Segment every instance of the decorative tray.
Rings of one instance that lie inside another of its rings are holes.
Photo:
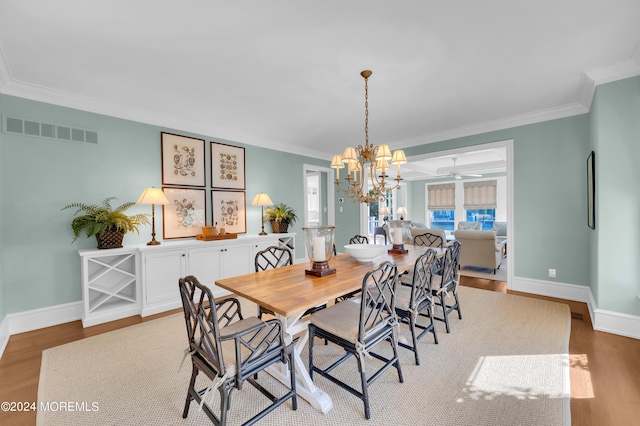
[[[232,233],[228,233],[223,235],[218,235],[206,236],[202,234],[197,234],[196,237],[197,240],[210,241],[216,240],[231,239],[236,239],[238,235],[239,234]]]

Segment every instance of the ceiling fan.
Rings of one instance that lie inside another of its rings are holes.
[[[453,163],[453,167],[451,171],[447,174],[442,175],[438,175],[438,177],[451,177],[458,180],[463,178],[461,177],[480,177],[483,175],[479,174],[473,174],[461,173],[457,172],[456,167],[456,162],[457,158],[456,157],[452,157]]]

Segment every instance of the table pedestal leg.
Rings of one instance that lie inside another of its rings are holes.
[[[308,339],[308,321],[300,321],[300,315],[288,318],[276,315],[282,322],[286,331],[292,339],[294,335],[299,334],[299,338],[294,345],[294,358],[296,373],[296,388],[297,394],[308,402],[316,409],[321,412],[326,414],[333,407],[333,403],[329,395],[316,386],[311,379],[307,368],[300,355]],[[289,371],[287,365],[281,363],[273,365],[266,369],[268,373],[287,386],[290,382]]]

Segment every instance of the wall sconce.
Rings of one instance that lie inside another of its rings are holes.
[[[146,244],[149,245],[160,245],[161,243],[155,239],[156,234],[155,229],[155,204],[166,205],[171,204],[163,192],[161,188],[150,187],[145,189],[140,197],[137,202],[137,204],[151,204],[152,208],[152,240]]]
[[[269,194],[263,193],[258,193],[252,201],[251,205],[257,206],[261,206],[261,219],[262,231],[257,235],[268,235],[264,230],[264,206],[269,206],[274,204],[268,195]]]

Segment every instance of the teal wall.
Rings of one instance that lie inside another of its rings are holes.
[[[598,308],[632,314],[640,315],[640,301],[636,296],[640,294],[640,222],[637,215],[640,210],[640,169],[637,164],[640,157],[640,76],[599,86],[596,91],[591,112],[592,146],[595,153],[596,199],[596,228],[591,233],[591,273],[594,278],[591,288]]]
[[[4,95],[0,95],[0,114],[12,117],[97,130],[99,134],[99,145],[80,144],[20,135],[2,134],[0,150],[2,206],[0,210],[1,261],[5,265],[0,276],[0,294],[5,293],[0,306],[0,322],[6,314],[82,300],[79,249],[96,247],[95,239],[82,237],[72,244],[73,235],[70,226],[74,210],[59,210],[70,202],[98,203],[107,196],[119,197],[116,203],[137,200],[146,186],[161,187],[160,132],[164,131],[206,139],[206,156],[212,137],[129,121]],[[329,167],[327,161],[246,145],[247,211],[247,229],[250,234],[261,232],[260,209],[249,204],[257,192],[267,192],[275,203],[284,202],[303,214],[303,163]],[[141,229],[140,235],[128,233],[123,244],[139,244],[149,242],[151,230],[149,226]],[[290,231],[297,233],[297,258],[304,257],[300,220]],[[356,220],[343,218],[348,213],[335,213],[338,229],[348,229]],[[149,206],[133,206],[128,213],[150,212]],[[161,209],[156,209],[156,229],[161,236]],[[211,221],[209,179],[207,179],[208,222]],[[220,142],[243,146],[237,142],[214,139]],[[268,222],[265,230],[271,231]]]
[[[406,149],[406,155],[416,155],[513,139],[514,163],[514,228],[515,244],[508,247],[514,258],[513,267],[515,276],[548,281],[555,280],[548,277],[548,268],[557,269],[557,282],[589,286],[589,234],[586,222],[586,191],[585,164],[589,149],[589,115],[578,116],[508,129],[435,143]],[[410,192],[414,198],[412,202],[412,217],[425,217],[424,204],[424,181],[412,183]]]
[[[3,225],[4,198],[2,193],[3,189],[3,175],[0,170],[0,325],[6,316],[6,296],[4,276],[3,270],[5,270],[4,263],[4,257],[3,253],[4,251]],[[4,135],[0,132],[0,164],[2,164],[2,153],[3,139]],[[2,100],[0,94],[0,106]]]
[[[416,155],[513,139],[514,171],[514,234],[517,243],[509,248],[515,257],[514,274],[519,277],[552,281],[546,274],[549,267],[557,270],[557,282],[591,286],[599,308],[640,316],[638,256],[640,252],[639,227],[631,216],[640,209],[639,170],[632,162],[640,156],[640,77],[598,86],[591,114],[572,117],[439,142],[406,149],[407,155]],[[99,131],[100,143],[95,146],[4,134],[0,135],[0,261],[0,322],[6,314],[81,300],[80,263],[77,249],[96,247],[95,239],[82,238],[72,245],[71,222],[73,211],[59,211],[67,203],[78,201],[89,203],[99,202],[106,196],[116,196],[121,201],[135,201],[146,186],[161,186],[160,159],[160,131],[205,138],[207,155],[211,139],[244,147],[241,143],[40,103],[0,94],[0,115],[92,129]],[[247,231],[254,234],[260,231],[260,209],[249,205],[256,192],[267,192],[274,202],[285,202],[302,214],[302,164],[311,164],[328,167],[327,161],[246,145],[247,195]],[[359,231],[359,205],[348,200],[340,204],[336,193],[336,245],[340,247]],[[593,232],[586,225],[586,159],[592,148],[597,152],[597,228]],[[424,182],[409,183],[408,193],[412,198],[411,217],[424,217]],[[149,240],[151,230],[146,226],[139,234],[127,234],[125,244],[143,243]],[[291,229],[297,233],[297,257],[302,258],[304,253],[300,228],[302,220]],[[135,206],[130,212],[148,212],[148,206]]]

